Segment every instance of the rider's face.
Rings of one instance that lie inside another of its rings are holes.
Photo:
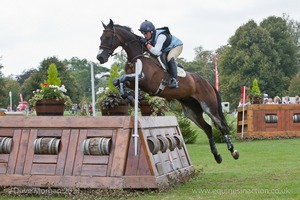
[[[144,36],[148,41],[151,37],[151,32],[145,32],[147,33],[143,33]]]

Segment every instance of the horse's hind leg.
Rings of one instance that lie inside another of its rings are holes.
[[[227,149],[229,150],[231,154],[234,159],[238,159],[239,157],[239,152],[236,150],[234,150],[234,147],[231,141],[230,137],[228,133],[228,129],[227,128],[223,129],[224,128],[219,128],[223,134],[224,139],[227,145]]]
[[[222,133],[224,138],[227,145],[227,147],[234,159],[238,159],[239,158],[239,154],[238,151],[234,150],[234,147],[232,143],[229,135],[229,131],[228,126],[226,120],[223,116],[219,118],[217,118],[213,115],[211,113],[207,113],[214,122],[216,126]],[[223,121],[222,119],[223,117]]]
[[[200,128],[205,132],[208,138],[211,151],[212,155],[213,154],[215,159],[217,163],[221,163],[222,162],[222,158],[217,149],[215,143],[212,132],[212,128],[204,119],[202,114],[203,112],[200,106],[196,103],[192,101],[181,101],[184,111],[185,115],[190,119]]]

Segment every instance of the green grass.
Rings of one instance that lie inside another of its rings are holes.
[[[212,155],[205,135],[202,133],[198,136],[196,144],[187,145],[189,155],[196,170],[200,171],[199,175],[185,184],[176,187],[166,192],[148,191],[142,192],[137,192],[138,196],[135,197],[131,194],[124,194],[123,199],[146,200],[156,200],[160,199],[165,200],[208,199],[225,200],[229,199],[234,200],[239,200],[266,199],[270,200],[277,199],[300,199],[300,180],[299,182],[300,166],[299,152],[300,148],[300,139],[264,140],[260,140],[244,142],[234,141],[235,148],[240,152],[240,156],[239,160],[234,160],[228,151],[226,144],[217,144],[218,149],[223,158],[222,164],[217,164]],[[75,199],[95,199],[97,196],[90,197],[86,195],[79,195],[81,196],[69,197]],[[0,196],[0,199],[12,199],[11,195],[10,197]],[[30,197],[29,199],[43,199],[46,197]],[[14,199],[27,199],[26,197],[14,197]],[[107,197],[106,199],[118,199],[121,197],[115,198]],[[58,200],[64,198],[54,198]]]

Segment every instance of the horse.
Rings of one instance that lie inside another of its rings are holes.
[[[139,72],[139,89],[154,96],[159,96],[169,100],[176,100],[181,103],[183,109],[184,115],[196,124],[200,128],[204,131],[208,138],[211,152],[213,155],[216,162],[221,164],[222,160],[222,156],[218,153],[213,136],[211,125],[206,122],[203,115],[205,113],[209,116],[215,127],[221,131],[227,145],[227,147],[234,159],[239,159],[239,152],[235,150],[229,135],[230,133],[229,128],[223,113],[221,102],[221,98],[219,93],[214,86],[198,74],[186,72],[185,77],[178,77],[180,87],[171,89],[167,87],[164,87],[169,76],[167,71],[163,69],[157,59],[150,56],[145,55],[145,50],[144,46],[140,41],[141,37],[133,33],[130,27],[116,24],[110,19],[109,23],[106,25],[102,22],[104,30],[100,38],[100,44],[97,59],[102,64],[107,62],[110,56],[113,56],[116,48],[121,47],[123,48],[127,56],[127,62],[125,66],[125,75],[113,83],[117,85],[125,83],[126,87],[134,89],[135,71],[135,64],[139,58],[142,64],[141,72]]]

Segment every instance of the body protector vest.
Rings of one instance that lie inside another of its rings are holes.
[[[151,42],[151,45],[155,46],[157,39],[160,34],[164,34],[166,37],[167,38],[163,45],[162,49],[161,51],[165,53],[170,51],[171,49],[175,47],[183,44],[181,40],[180,40],[176,37],[172,35],[171,34],[168,28],[169,27],[162,27],[164,28],[160,28],[156,29],[155,34],[153,34]]]

